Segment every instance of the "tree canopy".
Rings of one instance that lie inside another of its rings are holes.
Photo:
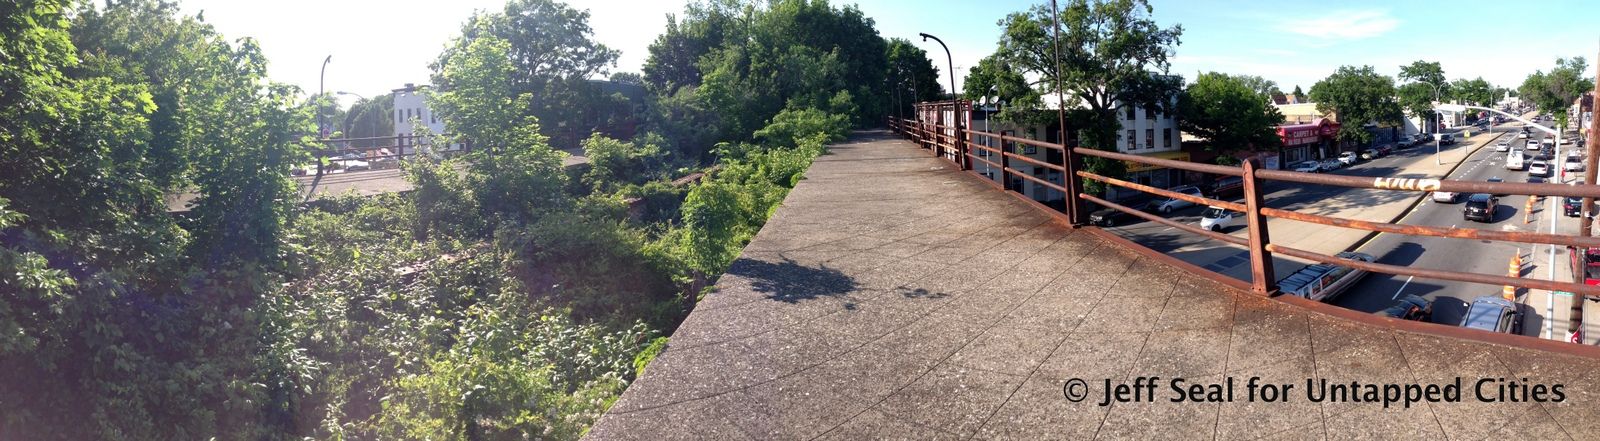
[[[1004,30],[995,53],[1027,78],[1036,78],[1032,84],[1043,96],[1051,96],[1058,86],[1064,90],[1068,102],[1060,105],[1086,107],[1088,118],[1080,122],[1080,138],[1086,145],[1103,150],[1115,150],[1117,137],[1117,111],[1126,105],[1170,111],[1181,86],[1182,79],[1168,74],[1168,58],[1180,41],[1183,29],[1177,25],[1162,29],[1151,17],[1152,9],[1145,0],[1072,0],[1064,3],[1057,17],[1048,5],[1036,5],[1027,11],[1011,13],[998,23]],[[1091,157],[1086,162],[1087,171],[1114,177],[1123,175],[1123,162]],[[1056,67],[1054,27],[1056,20],[1060,25],[1060,71]],[[1086,181],[1086,188],[1096,193],[1102,188],[1099,181]]]
[[[1222,151],[1231,151],[1239,149],[1258,149],[1275,147],[1282,143],[1274,128],[1284,119],[1275,106],[1268,105],[1269,96],[1249,77],[1243,77],[1213,72],[1200,74],[1180,96],[1178,103],[1179,112],[1184,117],[1178,122],[1183,131],[1209,140],[1211,148]]]
[[[1338,135],[1340,139],[1348,142],[1367,143],[1372,141],[1373,135],[1364,128],[1369,122],[1389,126],[1401,124],[1401,107],[1394,99],[1396,92],[1393,79],[1375,72],[1371,66],[1356,67],[1352,66],[1341,66],[1335,73],[1313,85],[1310,91],[1310,96],[1321,112],[1334,114],[1341,125]]]
[[[1565,126],[1568,122],[1570,106],[1578,97],[1594,88],[1593,80],[1587,77],[1587,61],[1582,57],[1556,59],[1556,66],[1548,72],[1537,71],[1529,76],[1517,90],[1521,99],[1532,103],[1540,112],[1549,113],[1555,117],[1558,125]]]

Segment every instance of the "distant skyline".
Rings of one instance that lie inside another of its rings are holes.
[[[1276,82],[1286,93],[1298,85],[1306,90],[1341,65],[1370,65],[1383,74],[1396,76],[1400,66],[1419,59],[1440,62],[1450,79],[1482,77],[1495,85],[1516,88],[1529,73],[1552,68],[1557,57],[1585,57],[1593,68],[1600,45],[1600,34],[1584,23],[1595,9],[1579,0],[1524,2],[1507,9],[1504,3],[1473,1],[1427,4],[1418,2],[1350,1],[1331,8],[1311,2],[1264,2],[1245,8],[1234,2],[1153,0],[1154,19],[1164,27],[1181,23],[1185,33],[1171,60],[1171,72],[1192,80],[1198,72],[1212,71],[1260,76]],[[463,0],[448,2],[409,2],[284,0],[272,2],[242,2],[234,0],[183,0],[180,4],[188,15],[204,11],[204,19],[229,38],[256,38],[268,58],[270,78],[316,92],[322,58],[333,55],[326,77],[327,89],[373,97],[410,83],[428,83],[430,63],[476,10],[501,10],[505,0]],[[918,32],[934,34],[949,44],[956,69],[957,88],[968,69],[993,51],[1002,29],[996,23],[1011,12],[1024,11],[1037,2],[1006,0],[983,2],[953,1],[882,0],[854,3],[875,22],[883,38],[901,37],[926,50],[941,74],[940,84],[950,87],[944,50],[936,42],[921,42]],[[641,72],[648,46],[665,30],[666,14],[681,14],[687,1],[579,1],[568,3],[575,8],[588,10],[595,40],[622,52],[613,71]]]

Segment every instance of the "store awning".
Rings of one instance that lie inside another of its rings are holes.
[[[1189,152],[1176,151],[1158,152],[1139,155],[1153,158],[1186,161],[1190,161],[1190,156]],[[1128,161],[1124,161],[1127,173],[1129,173],[1158,169],[1163,167]]]

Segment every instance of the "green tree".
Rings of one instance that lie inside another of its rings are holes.
[[[429,92],[428,98],[432,107],[445,123],[447,132],[468,140],[475,147],[469,155],[470,171],[468,182],[483,218],[495,223],[529,224],[550,211],[568,207],[571,201],[564,197],[565,176],[562,171],[560,157],[540,134],[538,119],[523,112],[534,95],[517,87],[517,66],[512,63],[512,44],[481,30],[479,36],[456,48],[434,75],[451,87]]]
[[[1518,89],[1519,95],[1523,100],[1532,102],[1539,111],[1554,116],[1558,126],[1568,126],[1568,111],[1574,100],[1594,88],[1593,80],[1586,77],[1587,71],[1587,61],[1582,57],[1556,59],[1556,66],[1548,72],[1538,71],[1530,75]]]
[[[1004,59],[995,54],[984,58],[970,70],[964,81],[965,95],[969,98],[992,97],[1003,103],[998,114],[994,114],[996,119],[1024,125],[1047,125],[1056,120],[1056,116],[1044,111],[1043,100],[1039,90],[1031,86],[1023,74],[1014,68]]]
[[[338,125],[340,131],[348,138],[371,138],[393,136],[395,122],[392,95],[386,94],[372,98],[359,100],[351,105]],[[371,147],[391,145],[392,141],[384,140],[358,140],[350,142],[352,147]]]
[[[1372,141],[1373,135],[1366,130],[1365,125],[1372,121],[1382,126],[1393,126],[1401,123],[1401,109],[1394,97],[1396,92],[1392,78],[1376,73],[1371,66],[1355,67],[1342,65],[1335,73],[1313,85],[1309,94],[1320,112],[1335,114],[1341,125],[1338,136],[1342,141],[1364,144]]]
[[[1299,85],[1295,85],[1292,95],[1296,97],[1297,99],[1304,100],[1306,96]]]
[[[1182,130],[1210,141],[1208,147],[1221,152],[1228,152],[1241,149],[1254,150],[1277,147],[1282,143],[1274,128],[1284,119],[1277,108],[1268,104],[1268,96],[1247,77],[1242,77],[1210,72],[1198,76],[1179,97],[1178,109],[1183,118],[1178,121]]]
[[[890,114],[911,117],[914,103],[941,99],[945,95],[939,69],[933,64],[927,52],[910,41],[897,37],[889,40],[886,49],[887,66],[886,73],[887,90],[891,90],[889,98],[899,103],[899,107]],[[968,97],[983,96],[982,94],[975,95],[970,92],[972,86],[968,86]],[[968,81],[974,80],[969,76]]]
[[[606,74],[608,68],[614,65],[619,52],[593,40],[587,11],[576,10],[554,0],[509,0],[501,12],[480,12],[463,24],[462,33],[433,63],[435,84],[448,88],[454,85],[438,74],[477,39],[492,38],[507,42],[507,55],[511,64],[509,84],[516,93],[530,95],[521,112],[542,121],[540,132],[559,148],[573,147],[606,122],[595,116],[598,112],[590,107],[605,104],[593,102],[596,86],[589,81],[589,77]]]
[[[1493,96],[1492,91],[1493,87],[1486,81],[1483,78],[1479,77],[1471,80],[1463,79],[1459,79],[1452,82],[1450,87],[1454,98],[1458,99],[1470,104],[1485,106],[1492,104]]]
[[[1449,98],[1450,84],[1446,82],[1441,65],[1437,62],[1429,62],[1418,60],[1409,65],[1400,67],[1399,79],[1409,82],[1398,87],[1396,91],[1398,104],[1409,114],[1420,121],[1427,127],[1433,127],[1432,121],[1436,116],[1432,109],[1435,101]]]
[[[668,96],[676,94],[679,88],[698,86],[703,81],[703,74],[700,68],[701,58],[718,48],[745,41],[754,12],[753,6],[742,4],[736,0],[718,0],[705,2],[692,2],[687,5],[681,20],[677,15],[668,14],[665,32],[656,38],[648,48],[649,54],[643,67],[644,79],[657,94]]]
[[[1104,150],[1115,150],[1119,126],[1117,116],[1119,109],[1131,106],[1170,111],[1182,80],[1165,74],[1169,66],[1167,57],[1180,42],[1183,27],[1160,28],[1151,17],[1152,9],[1145,0],[1071,0],[1060,9],[1061,71],[1056,68],[1052,12],[1048,5],[1037,5],[1027,12],[1012,13],[999,23],[1005,29],[999,42],[1001,55],[1024,73],[1037,78],[1033,85],[1044,95],[1050,95],[1058,86],[1065,91],[1067,102],[1079,102],[1088,109],[1090,117],[1080,129],[1080,137],[1087,146]],[[1093,157],[1086,159],[1087,171],[1119,178],[1125,167],[1122,162]],[[1101,191],[1099,181],[1086,181],[1086,188],[1094,192]]]

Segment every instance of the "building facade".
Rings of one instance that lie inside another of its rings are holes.
[[[419,86],[408,82],[405,87],[392,90],[393,114],[394,123],[392,135],[396,137],[400,151],[395,153],[403,155],[413,154],[417,145],[428,143],[425,135],[445,133],[444,122],[427,106],[425,96],[418,92],[428,86]],[[462,144],[454,143],[446,147],[443,151],[453,151],[462,149]]]

